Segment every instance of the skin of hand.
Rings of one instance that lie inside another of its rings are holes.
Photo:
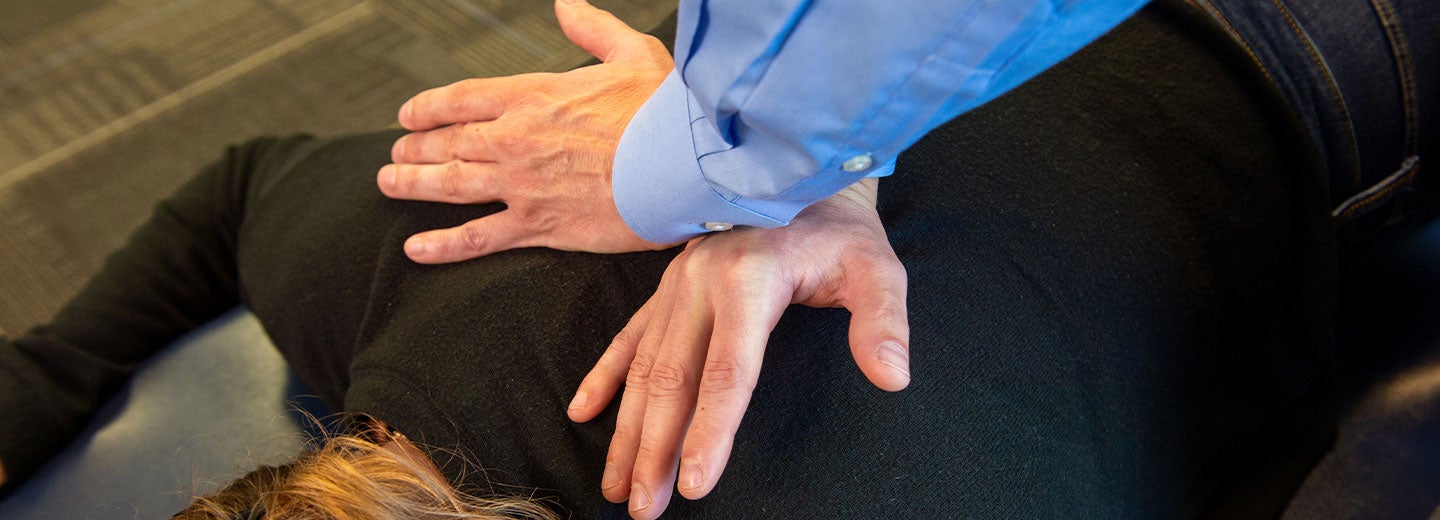
[[[609,13],[579,0],[558,0],[555,7],[560,26],[571,41],[603,62],[564,73],[538,73],[496,78],[471,79],[419,93],[404,104],[398,114],[401,125],[412,131],[393,144],[392,163],[381,168],[376,181],[384,195],[397,199],[467,204],[503,201],[508,209],[451,228],[422,232],[409,238],[404,247],[407,256],[419,263],[457,262],[513,248],[536,247],[604,253],[665,249],[676,244],[656,244],[639,238],[623,221],[615,205],[611,189],[612,166],[617,145],[632,116],[647,101],[675,64],[661,41],[634,30]]]
[[[698,499],[711,492],[726,465],[736,432],[756,386],[767,339],[789,303],[818,307],[844,307],[852,312],[849,333],[850,351],[865,376],[881,390],[900,391],[910,384],[905,270],[892,250],[875,208],[878,180],[868,178],[802,211],[789,226],[774,229],[742,228],[692,239],[668,267],[656,292],[621,331],[583,381],[567,411],[570,419],[584,423],[600,413],[624,383],[624,390],[601,484],[603,495],[613,503],[628,500],[632,518],[654,519],[664,511],[675,487],[688,499]]]

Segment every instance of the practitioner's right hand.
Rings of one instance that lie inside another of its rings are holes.
[[[666,507],[678,480],[680,493],[693,500],[712,491],[726,465],[736,433],[755,387],[768,337],[789,303],[820,307],[844,307],[850,310],[849,349],[864,375],[881,390],[898,391],[909,385],[906,274],[888,241],[875,209],[877,179],[867,179],[803,211],[787,227],[738,229],[693,239],[668,268],[656,292],[618,335],[582,383],[568,411],[571,419],[584,423],[599,414],[624,383],[625,387],[601,485],[605,498],[618,503],[628,499],[631,515],[639,520],[658,517]]]

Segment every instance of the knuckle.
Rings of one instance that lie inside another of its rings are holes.
[[[752,392],[754,385],[747,376],[739,364],[728,360],[716,360],[706,362],[700,382],[700,388],[702,392],[726,393],[736,391]]]
[[[688,389],[693,378],[684,367],[673,363],[658,363],[653,366],[649,375],[650,385],[650,392],[655,395],[668,396],[679,395]]]
[[[439,96],[442,102],[441,106],[451,114],[457,114],[462,113],[468,106],[468,102],[471,92],[476,91],[476,81],[472,79],[467,79],[453,84],[454,88],[446,89]]]
[[[457,156],[468,159],[476,159],[485,155],[485,135],[482,126],[475,123],[466,123],[455,127],[451,148]]]
[[[529,145],[528,137],[522,132],[505,132],[496,137],[494,146],[500,153],[512,156],[524,155]]]
[[[476,94],[482,92],[486,83],[485,79],[471,77],[473,78],[464,78],[457,83],[460,87],[459,92],[466,95]]]
[[[732,268],[726,268],[719,273],[720,284],[724,287],[739,287],[749,283],[754,271],[743,262],[729,264]]]
[[[635,470],[637,474],[643,472],[645,465],[640,463],[641,461],[668,460],[670,450],[665,447],[661,439],[655,438],[642,432],[639,444],[636,449],[636,460],[637,462]]]
[[[622,41],[623,49],[623,55],[630,56],[632,60],[655,61],[655,57],[662,52],[668,58],[670,54],[661,40],[648,34],[639,33],[630,35]]]
[[[455,199],[460,198],[464,195],[465,179],[465,174],[462,167],[462,162],[457,160],[453,160],[445,164],[439,175],[439,187],[443,195],[449,198]]]
[[[613,339],[608,350],[624,353],[630,351],[640,338],[638,336],[639,332],[637,327],[627,326],[618,333]]]
[[[642,33],[638,36],[637,40],[639,44],[650,50],[659,49],[665,49],[665,44],[660,39],[652,35]]]
[[[871,315],[872,319],[883,322],[898,322],[908,320],[908,315],[904,303],[891,299],[887,299],[872,310]]]
[[[458,150],[461,143],[458,127],[452,125],[436,131],[439,135],[438,143],[443,151],[448,155],[452,155]]]
[[[483,227],[477,224],[465,224],[460,229],[460,244],[466,252],[477,252],[483,250],[488,241],[488,236]]]
[[[612,434],[612,444],[617,445],[625,444],[631,442],[638,437],[639,431],[627,421],[617,421]]]
[[[650,355],[637,353],[630,364],[626,379],[627,386],[633,389],[642,389],[646,387],[649,381],[652,367],[654,363],[653,359]]]
[[[908,273],[903,264],[895,257],[893,253],[889,253],[887,258],[877,266],[877,271],[881,276],[902,279],[907,279]]]
[[[720,265],[726,266],[720,274],[723,286],[735,288],[751,287],[764,279],[765,275],[773,272],[775,266],[769,263],[750,256],[720,259]]]

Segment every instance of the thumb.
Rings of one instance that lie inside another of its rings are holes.
[[[584,0],[556,0],[555,10],[561,28],[569,40],[603,62],[609,62],[624,55],[626,50],[638,42],[643,35],[610,13],[591,5]]]
[[[847,280],[845,305],[852,315],[849,330],[849,338],[852,355],[860,369],[873,384],[886,391],[900,391],[910,383],[908,311],[906,305],[906,273],[899,261],[893,258],[878,265],[870,265],[865,269],[851,270]]]

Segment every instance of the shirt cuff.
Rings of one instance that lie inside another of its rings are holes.
[[[630,121],[619,143],[613,165],[612,192],[615,204],[626,224],[641,238],[655,243],[668,244],[684,241],[709,231],[706,223],[771,227],[784,226],[789,219],[770,216],[739,206],[735,197],[728,198],[715,189],[705,177],[699,165],[691,124],[698,119],[697,124],[709,124],[699,115],[691,116],[688,90],[676,71],[672,72]]]

